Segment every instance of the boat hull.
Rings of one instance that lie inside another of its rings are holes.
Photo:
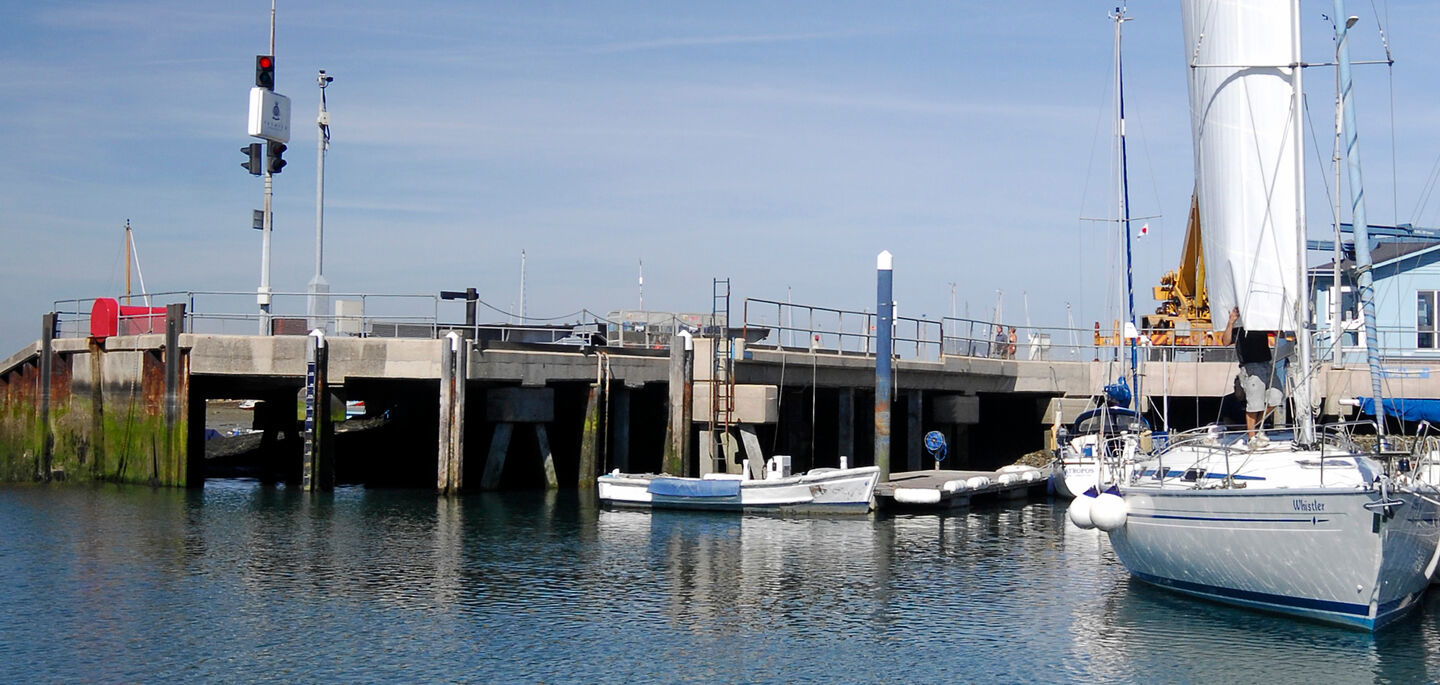
[[[1390,517],[1366,507],[1382,499],[1378,491],[1361,489],[1221,490],[1217,489],[1167,490],[1133,487],[1122,490],[1128,514],[1124,525],[1109,533],[1119,561],[1138,579],[1168,589],[1229,604],[1286,614],[1366,630],[1376,630],[1415,607],[1430,582],[1424,571],[1437,548],[1437,506],[1416,494],[1390,493],[1401,502]]]
[[[1061,497],[1072,499],[1079,496],[1088,489],[1097,487],[1097,484],[1111,480],[1107,475],[1103,482],[1097,473],[1102,467],[1096,460],[1088,461],[1069,461],[1061,462],[1052,472],[1050,479],[1055,494]]]
[[[614,506],[723,511],[762,511],[796,513],[820,512],[865,513],[873,508],[873,494],[880,474],[876,466],[839,470],[823,470],[802,475],[763,480],[728,481],[737,485],[732,495],[715,489],[707,491],[701,487],[707,483],[722,484],[727,481],[692,478],[673,478],[643,474],[607,474],[596,479],[600,501]],[[675,494],[687,485],[694,486],[695,494]],[[658,487],[663,482],[682,487]]]

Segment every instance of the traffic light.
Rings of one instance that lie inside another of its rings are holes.
[[[275,82],[274,75],[275,66],[273,56],[269,55],[256,55],[256,63],[255,86],[263,88],[273,91]]]
[[[261,175],[263,171],[261,164],[261,149],[262,145],[259,143],[252,143],[240,149],[247,157],[247,161],[240,165],[253,175]]]
[[[267,170],[272,174],[276,174],[281,172],[286,163],[282,156],[287,147],[284,143],[274,142],[268,142],[267,148],[268,164]]]

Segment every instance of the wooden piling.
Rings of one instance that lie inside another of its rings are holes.
[[[923,398],[920,390],[916,389],[907,394],[906,423],[907,429],[907,471],[919,471],[921,467],[923,451],[923,435],[922,420]]]
[[[600,437],[600,400],[603,389],[600,384],[591,384],[589,392],[583,428],[577,480],[577,489],[584,491],[596,489],[597,467],[598,461],[597,456]]]
[[[686,349],[689,336],[675,335],[671,340],[668,376],[669,402],[669,420],[667,430],[667,441],[662,472],[671,475],[686,476],[691,461],[690,436],[693,395],[693,351]]]
[[[437,491],[443,494],[457,494],[463,486],[463,461],[466,382],[468,377],[468,361],[469,341],[452,331],[442,342],[441,363],[439,439],[437,461]],[[488,463],[485,476],[482,480],[482,487],[493,487],[494,483],[485,484],[491,477]],[[503,449],[499,462],[503,465]],[[498,480],[499,474],[495,473],[494,479]]]
[[[437,453],[437,493],[446,494],[450,492],[450,461],[452,457],[450,436],[453,417],[453,398],[455,390],[454,375],[454,352],[449,339],[440,339],[440,350],[439,419]]]
[[[40,410],[37,431],[40,441],[40,458],[37,462],[36,480],[47,481],[51,478],[54,440],[50,420],[50,410],[54,352],[53,343],[55,333],[57,314],[51,311],[42,317],[42,330],[39,380],[40,388]]]
[[[106,473],[106,448],[104,411],[105,407],[104,394],[104,347],[100,340],[91,337],[87,345],[89,358],[90,384],[90,431],[89,442],[91,478],[98,478]]]
[[[450,458],[448,462],[449,493],[454,494],[463,490],[464,460],[464,441],[468,378],[468,357],[472,343],[467,337],[458,339],[458,348],[453,356],[454,371],[452,375],[453,389],[451,416],[449,431],[449,446]]]
[[[302,473],[302,488],[308,492],[331,491],[334,486],[333,441],[333,426],[328,378],[328,366],[329,346],[323,335],[316,331],[310,335],[308,340],[305,433],[305,452]]]

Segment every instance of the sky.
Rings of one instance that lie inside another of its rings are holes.
[[[735,317],[749,298],[873,312],[877,253],[893,252],[895,292],[901,316],[990,318],[999,301],[1007,324],[1083,328],[1119,317],[1122,265],[1115,217],[1112,1],[906,2],[295,2],[279,0],[275,30],[276,90],[293,99],[289,164],[274,180],[273,290],[300,294],[314,274],[318,68],[335,77],[326,94],[333,135],[325,166],[325,275],[334,292],[423,295],[475,286],[483,302],[481,321],[502,321],[519,308],[521,250],[526,254],[525,311],[536,323],[641,306],[653,310],[709,312],[713,278],[730,278]],[[7,1],[0,33],[0,358],[39,338],[42,317],[57,301],[119,295],[124,289],[123,226],[132,223],[146,290],[254,293],[260,278],[261,232],[249,228],[264,184],[240,168],[255,55],[268,52],[270,3]],[[1396,65],[1356,67],[1357,99],[1370,222],[1440,226],[1440,201],[1428,201],[1440,143],[1431,114],[1440,104],[1440,10],[1431,1],[1351,2],[1353,60],[1384,58],[1378,27],[1389,41]],[[1124,47],[1131,214],[1150,231],[1133,242],[1136,308],[1152,311],[1151,287],[1178,262],[1193,181],[1193,160],[1178,2],[1130,3]],[[1310,233],[1327,238],[1334,71],[1307,69]],[[1306,61],[1327,62],[1333,51],[1329,1],[1301,3]],[[255,312],[254,296],[204,299],[209,314]],[[303,299],[279,297],[276,314],[304,314]],[[463,306],[444,301],[439,318],[462,321]]]

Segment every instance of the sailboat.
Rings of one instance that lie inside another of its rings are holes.
[[[1127,314],[1124,339],[1128,341],[1128,372],[1132,382],[1127,383],[1124,376],[1106,386],[1097,406],[1081,413],[1070,426],[1061,426],[1057,411],[1055,457],[1051,468],[1050,489],[1062,498],[1081,498],[1075,503],[1078,516],[1090,505],[1085,493],[1091,497],[1115,482],[1120,463],[1128,455],[1133,456],[1142,439],[1149,435],[1150,427],[1138,407],[1140,401],[1137,342],[1130,243],[1131,238],[1125,132],[1122,48],[1122,27],[1130,19],[1122,6],[1109,15],[1114,24],[1115,128],[1117,139],[1117,201],[1121,226],[1125,241]],[[1133,398],[1137,408],[1130,407]]]
[[[1366,630],[1377,630],[1418,605],[1440,558],[1440,496],[1403,469],[1405,460],[1384,450],[1384,421],[1380,420],[1380,450],[1361,450],[1345,429],[1317,430],[1312,420],[1307,289],[1305,284],[1299,4],[1237,0],[1181,0],[1195,146],[1198,209],[1207,228],[1205,261],[1213,311],[1237,309],[1247,330],[1298,331],[1299,354],[1289,373],[1296,426],[1249,434],[1200,429],[1172,437],[1169,445],[1127,471],[1128,477],[1093,500],[1086,522],[1106,532],[1119,561],[1139,580],[1196,597]],[[1368,249],[1352,112],[1347,110],[1354,222],[1367,330],[1374,331],[1373,303],[1368,301]],[[1342,81],[1348,81],[1348,55],[1343,28],[1336,26]],[[1336,14],[1344,18],[1343,0],[1336,0]],[[1377,395],[1380,375],[1370,368]]]

